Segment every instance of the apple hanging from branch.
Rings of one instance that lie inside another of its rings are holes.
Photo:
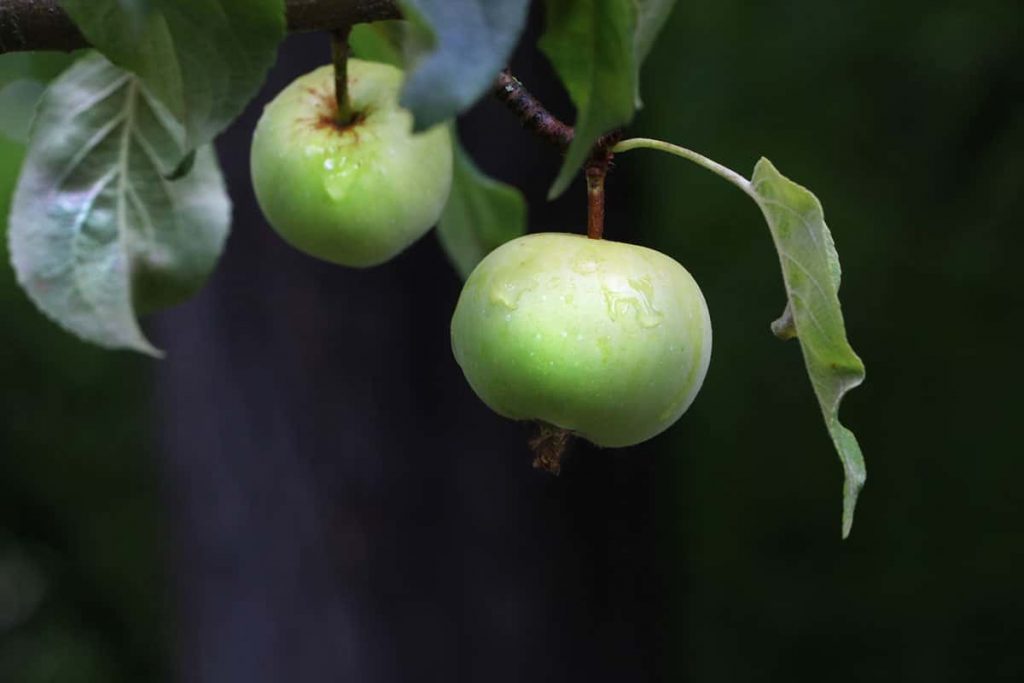
[[[389,65],[349,58],[347,83],[352,115],[340,117],[335,92],[334,67],[328,64],[294,80],[266,107],[255,131],[251,151],[251,175],[258,203],[271,226],[291,245],[322,260],[353,267],[370,267],[389,260],[416,241],[436,223],[446,203],[452,180],[452,145],[448,126],[438,125],[422,133],[412,133],[412,115],[397,103],[404,73]]]

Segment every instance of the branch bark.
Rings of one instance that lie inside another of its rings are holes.
[[[70,51],[88,46],[88,42],[56,0],[1,0],[0,5],[0,53],[24,51]],[[332,29],[357,23],[400,18],[400,12],[395,0],[285,0],[288,31],[297,32]]]
[[[492,91],[495,97],[509,108],[520,120],[525,127],[564,151],[572,141],[574,129],[560,120],[548,111],[539,100],[528,91],[519,80],[512,75],[506,68],[496,78]]]

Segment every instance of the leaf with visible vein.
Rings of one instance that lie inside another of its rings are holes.
[[[525,0],[398,0],[410,25],[405,44],[409,73],[401,95],[401,104],[414,113],[416,130],[422,130],[452,118],[474,104],[490,87],[494,79],[507,62],[524,27],[529,1]]]
[[[77,62],[53,83],[41,99],[11,211],[9,229],[10,254],[20,283],[37,306],[64,328],[93,343],[112,348],[125,348],[158,355],[137,324],[136,313],[175,304],[194,293],[203,283],[220,255],[229,226],[230,205],[214,154],[209,147],[200,147],[190,174],[172,183],[162,172],[186,154],[184,130],[176,120],[136,77],[94,53]]]
[[[637,7],[635,3],[618,0],[546,0],[546,29],[539,46],[551,61],[569,93],[577,112],[574,138],[567,151],[564,162],[549,192],[549,199],[559,196],[568,186],[585,161],[592,147],[601,135],[626,124],[632,119],[636,100],[637,59],[636,46]]]
[[[483,257],[502,244],[523,234],[526,228],[526,206],[522,195],[516,188],[492,179],[478,169],[460,144],[456,143],[454,150],[453,180],[451,193],[438,225],[438,236],[447,254],[464,280]]]
[[[844,395],[863,382],[865,375],[864,365],[848,342],[838,294],[841,277],[838,256],[819,201],[810,191],[785,177],[766,159],[762,158],[755,167],[751,182],[751,190],[767,221],[780,258],[788,301],[785,313],[771,328],[781,338],[796,337],[800,342],[806,366],[828,430],[837,450],[845,472],[842,533],[845,539],[851,530],[857,498],[866,478],[864,459],[855,435],[839,422],[838,411]]]
[[[210,141],[234,119],[258,90],[275,58],[277,45],[285,35],[284,0],[83,0],[59,0],[88,40],[114,63],[138,75],[148,88],[185,127],[185,153]],[[182,159],[176,159],[164,170],[165,176],[177,168]]]

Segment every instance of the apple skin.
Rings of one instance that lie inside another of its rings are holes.
[[[601,447],[624,447],[650,439],[676,422],[695,398],[707,372],[711,351],[711,324],[705,300],[696,282],[678,262],[659,252],[644,247],[562,233],[540,233],[517,238],[497,248],[480,262],[467,280],[456,307],[451,326],[453,353],[475,393],[495,412],[514,420],[539,420],[576,433]]]
[[[326,65],[296,79],[266,106],[254,134],[251,151],[251,175],[258,203],[271,226],[291,245],[321,259],[348,266],[369,267],[389,260],[426,233],[437,221],[447,201],[452,179],[452,145],[448,127],[442,124],[420,134],[412,134],[412,115],[397,104],[404,73],[393,66],[350,58],[348,65],[349,96],[358,117],[349,125],[338,125],[333,66]]]

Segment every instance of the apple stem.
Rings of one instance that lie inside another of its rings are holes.
[[[331,30],[332,61],[334,66],[335,82],[335,94],[337,106],[337,122],[342,125],[347,125],[356,117],[350,98],[348,90],[347,67],[349,55],[348,39],[351,29],[351,24]]]
[[[607,173],[607,164],[588,164],[585,171],[588,197],[588,221],[587,234],[588,238],[598,240],[603,236],[605,204],[605,180]]]
[[[498,74],[493,86],[493,95],[515,114],[526,128],[564,151],[568,148],[574,137],[574,128],[555,117],[544,106],[507,68]],[[588,237],[592,239],[602,239],[605,213],[605,181],[613,155],[613,149],[622,139],[621,130],[615,130],[599,138],[592,149],[585,168],[588,196]]]
[[[585,165],[585,174],[588,197],[588,223],[587,236],[591,239],[602,239],[604,229],[605,207],[605,181],[614,155],[613,148],[621,139],[621,130],[615,130],[601,137],[594,146]]]

